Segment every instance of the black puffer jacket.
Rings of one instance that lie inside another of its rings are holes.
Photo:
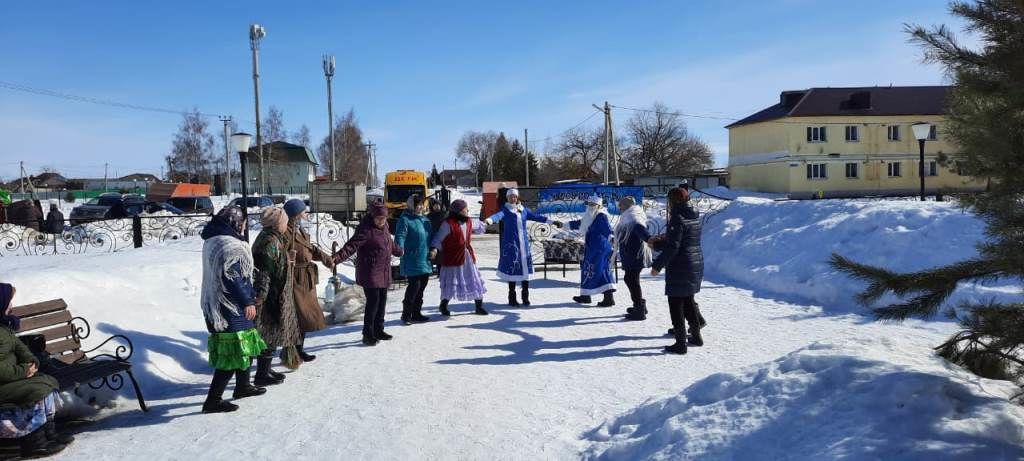
[[[661,248],[662,252],[652,264],[652,268],[659,270],[665,270],[667,296],[678,297],[692,296],[699,291],[703,276],[704,264],[700,241],[701,235],[701,226],[698,212],[688,205],[677,205],[670,211],[668,227],[665,240]]]

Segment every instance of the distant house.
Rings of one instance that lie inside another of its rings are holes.
[[[683,176],[639,176],[634,178],[632,184],[636,186],[641,186],[661,189],[663,191],[676,186],[685,182],[693,188],[702,190],[728,185],[728,169],[707,169],[691,175]]]
[[[64,177],[58,173],[40,173],[42,174],[16,179],[4,185],[4,188],[14,192],[25,193],[30,192],[33,188],[38,192],[58,191],[65,190],[69,181]]]
[[[155,183],[160,182],[160,179],[155,176],[155,175],[143,173],[135,173],[118,178],[119,181],[133,181]]]
[[[281,141],[263,144],[263,164],[266,171],[266,181],[267,189],[264,193],[303,193],[308,190],[308,183],[314,181],[317,163],[311,151],[306,147]],[[252,147],[246,156],[247,161],[246,172],[249,179],[249,191],[255,193],[259,192],[258,185],[261,177],[260,162],[257,147]],[[240,184],[236,183],[235,190],[241,191]]]
[[[472,187],[476,186],[476,175],[471,170],[465,169],[447,169],[440,172],[441,179],[444,185],[449,186],[454,185],[460,187]]]
[[[985,181],[959,174],[956,168],[945,168],[937,162],[941,155],[955,160],[959,148],[942,132],[945,121],[945,103],[949,90],[947,86],[900,87],[816,88],[781,92],[778,103],[729,125],[729,182],[732,187],[763,192],[785,193],[794,198],[823,197],[851,197],[873,195],[916,194],[920,187],[919,145],[910,125],[922,121],[931,125],[925,148],[924,172],[926,192],[984,190]]]

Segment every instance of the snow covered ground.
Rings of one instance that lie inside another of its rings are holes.
[[[1005,400],[1012,385],[977,378],[931,357],[931,348],[956,330],[952,323],[911,321],[900,325],[874,323],[846,301],[857,287],[817,265],[836,247],[855,257],[870,255],[871,244],[889,244],[887,264],[898,269],[921,267],[970,254],[974,221],[930,205],[871,206],[842,201],[778,202],[743,199],[710,220],[703,236],[709,271],[698,299],[709,326],[704,331],[706,344],[682,357],[662,354],[668,322],[662,279],[642,278],[652,312],[646,322],[625,322],[620,317],[628,296],[623,285],[615,308],[581,307],[571,303],[579,273],[571,270],[564,280],[558,270],[532,284],[532,308],[513,308],[488,302],[492,316],[475,316],[467,304],[454,305],[455,316],[431,322],[412,326],[397,325],[401,291],[389,292],[388,330],[396,338],[371,349],[360,345],[359,325],[335,325],[311,337],[306,346],[320,358],[298,370],[264,396],[241,400],[238,413],[211,416],[198,413],[211,375],[205,359],[205,329],[198,305],[201,241],[194,238],[111,254],[6,258],[0,261],[0,278],[18,286],[18,304],[63,296],[73,311],[94,323],[93,342],[115,332],[130,336],[137,346],[133,362],[152,411],[141,413],[127,388],[112,409],[101,410],[62,456],[68,459],[162,459],[247,457],[254,459],[641,459],[648,458],[773,459],[873,458],[884,459],[1016,459],[1024,457],[1024,414]],[[504,300],[506,287],[494,279],[497,243],[491,235],[474,239],[489,290],[488,301]],[[941,252],[919,242],[924,235],[942,242]],[[437,284],[427,288],[428,307],[437,305]],[[919,262],[912,254],[947,253]],[[778,269],[754,271],[773,262]],[[321,289],[329,273],[322,269]]]

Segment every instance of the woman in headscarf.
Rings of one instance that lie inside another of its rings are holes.
[[[430,318],[422,314],[423,294],[433,270],[429,257],[429,247],[431,232],[431,223],[425,215],[425,202],[419,194],[413,194],[408,199],[406,208],[398,219],[395,229],[395,243],[404,250],[400,263],[400,274],[406,278],[407,284],[403,302],[402,323],[408,325],[414,322],[427,322]]]
[[[20,443],[21,455],[27,458],[52,455],[64,449],[74,438],[57,432],[54,416],[60,400],[57,394],[58,384],[54,378],[39,372],[39,359],[14,335],[20,329],[20,319],[10,313],[16,289],[10,284],[0,283],[0,439],[18,438]]]
[[[394,243],[388,230],[388,211],[383,203],[376,202],[370,206],[369,213],[363,219],[351,237],[333,257],[334,263],[337,264],[355,255],[356,283],[363,287],[366,300],[362,341],[364,345],[375,346],[381,340],[390,340],[394,337],[384,331],[387,290],[391,283],[391,264],[392,256],[403,256],[403,249]]]
[[[595,194],[586,199],[587,209],[582,218],[568,223],[570,229],[579,231],[585,238],[583,259],[581,263],[581,272],[580,295],[572,298],[576,303],[587,304],[592,303],[592,295],[603,294],[603,300],[597,304],[601,307],[609,307],[614,305],[615,282],[612,274],[613,250],[611,241],[612,231],[609,216],[603,205],[603,198]]]
[[[235,376],[235,387],[233,397],[237,399],[264,394],[266,388],[253,386],[250,382],[250,370],[253,360],[267,347],[253,323],[257,313],[253,285],[254,261],[248,244],[243,237],[247,223],[240,207],[230,205],[220,210],[203,229],[203,271],[201,304],[209,335],[208,343],[209,362],[215,370],[208,395],[202,409],[204,413],[232,412],[238,409],[237,405],[221,400],[230,378]]]
[[[299,323],[303,334],[295,348],[303,362],[313,361],[316,357],[304,351],[304,341],[306,333],[322,330],[327,326],[317,294],[317,285],[319,281],[319,274],[315,261],[319,261],[329,269],[333,267],[332,257],[313,243],[309,235],[301,225],[307,214],[307,207],[303,200],[295,198],[287,201],[283,207],[289,219],[287,238],[290,250],[295,252],[293,273],[294,277],[293,290]]]
[[[265,208],[261,215],[262,230],[255,240],[252,248],[255,268],[256,305],[258,313],[256,320],[257,329],[268,346],[257,359],[257,369],[253,384],[260,386],[278,384],[284,380],[284,375],[271,370],[271,363],[277,347],[285,347],[283,364],[295,370],[301,362],[296,349],[302,335],[298,322],[293,293],[293,266],[285,236],[288,224],[287,216],[281,208]]]
[[[642,270],[651,264],[651,252],[646,243],[651,237],[647,228],[647,215],[641,206],[636,205],[634,197],[626,196],[619,200],[619,219],[614,228],[615,239],[618,258],[625,272],[624,280],[629,290],[633,306],[627,309],[626,318],[630,320],[645,320],[647,312],[646,304],[639,280]]]
[[[439,278],[442,298],[439,308],[440,313],[446,317],[451,315],[448,307],[450,300],[455,299],[462,301],[474,300],[476,315],[487,315],[488,313],[483,307],[483,296],[486,292],[484,282],[477,267],[474,250],[471,245],[472,235],[485,233],[486,227],[481,221],[470,218],[467,203],[462,199],[451,202],[449,218],[442,223],[431,241],[430,259],[435,260],[440,249],[441,257]]]
[[[523,305],[529,306],[529,280],[534,271],[527,222],[532,221],[546,223],[550,220],[545,216],[536,214],[521,204],[518,189],[512,188],[506,191],[506,203],[502,209],[485,220],[487,226],[501,221],[502,227],[500,239],[500,251],[497,275],[499,279],[508,283],[508,305],[513,306],[519,306],[514,288],[517,282],[521,284]],[[560,226],[560,222],[552,220],[553,225]]]
[[[652,264],[651,275],[656,276],[665,268],[665,291],[667,295],[675,343],[664,348],[666,352],[676,354],[687,354],[687,343],[697,346],[703,345],[694,295],[699,292],[703,277],[703,257],[701,247],[701,225],[698,212],[690,206],[688,190],[676,187],[668,192],[668,226],[661,253]],[[687,340],[686,322],[691,326],[690,332],[692,336]]]

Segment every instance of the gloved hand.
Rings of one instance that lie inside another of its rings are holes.
[[[484,223],[489,226],[493,224],[492,220],[489,218],[484,220]]]

